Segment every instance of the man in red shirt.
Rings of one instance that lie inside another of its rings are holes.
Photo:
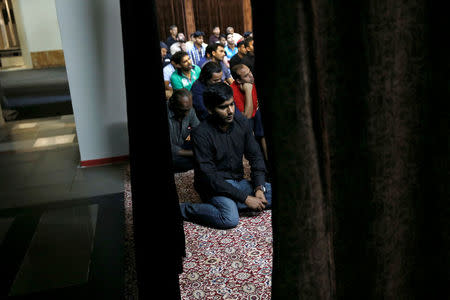
[[[230,86],[232,87],[234,100],[237,108],[243,115],[249,119],[250,125],[253,130],[255,137],[260,144],[266,161],[268,160],[267,151],[260,111],[258,109],[258,100],[252,72],[245,64],[236,64],[231,70],[231,74],[235,81]]]

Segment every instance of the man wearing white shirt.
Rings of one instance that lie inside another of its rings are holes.
[[[230,33],[233,34],[233,39],[236,46],[238,42],[242,39],[243,39],[243,36],[238,33],[236,33],[234,32],[234,28],[230,26],[226,28],[226,32],[227,36],[229,32]]]

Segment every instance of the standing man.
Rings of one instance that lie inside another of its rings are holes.
[[[170,46],[177,41],[177,39],[178,27],[175,25],[171,25],[169,28],[169,32],[170,34],[166,41],[166,46],[167,44],[168,49],[170,49]]]
[[[217,63],[221,65],[223,73],[222,78],[222,80],[228,82],[226,83],[230,84],[234,81],[232,77],[229,69],[224,62],[225,54],[226,56],[225,51],[223,45],[219,43],[214,43],[216,44],[211,44],[206,47],[205,53],[205,57],[199,62],[199,66],[202,68],[206,63],[212,61]]]
[[[272,196],[270,183],[265,183],[265,174],[266,170],[263,157],[245,118],[235,115],[235,109],[232,88],[226,84],[222,82],[207,86],[204,94],[204,103],[211,115],[192,131],[192,137],[194,160],[194,186],[204,203],[180,203],[181,214],[185,220],[216,228],[226,229],[236,227],[239,222],[239,211],[249,210],[254,211],[261,211],[271,207]],[[244,179],[243,156],[248,160],[251,168],[251,180]]]
[[[177,89],[169,99],[167,106],[170,138],[172,154],[172,163],[173,161],[174,172],[184,172],[188,170],[193,169],[194,163],[193,153],[190,138],[191,129],[199,125],[199,121],[196,116],[192,104],[192,97],[190,92],[185,89]]]
[[[204,33],[200,31],[193,32],[193,36],[194,40],[193,47],[187,51],[191,59],[193,65],[198,65],[200,61],[205,55],[206,46],[203,42]]]
[[[173,90],[184,88],[190,90],[193,84],[198,78],[200,74],[201,70],[197,65],[192,65],[189,55],[183,51],[179,51],[172,56],[172,60],[174,64],[176,70],[172,74],[170,79]]]
[[[243,57],[247,54],[247,50],[245,46],[245,42],[246,41],[242,40],[238,42],[237,47],[237,53],[231,58],[229,62],[230,64],[230,69],[234,67],[235,65],[240,64]]]

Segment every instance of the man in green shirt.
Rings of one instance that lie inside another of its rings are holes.
[[[174,62],[176,70],[173,73],[170,79],[173,90],[184,88],[190,90],[193,84],[198,78],[200,74],[201,70],[199,66],[193,65],[188,54],[184,51],[180,51],[175,53],[172,57],[172,61]]]

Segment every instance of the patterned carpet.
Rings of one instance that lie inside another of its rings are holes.
[[[271,299],[272,244],[271,210],[252,216],[242,216],[238,226],[229,230],[221,230],[204,227],[190,222],[185,222],[184,227],[186,242],[186,257],[183,263],[183,272],[179,277],[182,300],[211,299],[249,299],[254,300]],[[132,209],[131,188],[128,168],[125,185],[125,202],[127,227],[126,232],[126,271],[127,299],[137,299],[137,291],[135,280],[132,229]],[[175,174],[175,181],[180,202],[200,202],[198,195],[192,187],[193,179],[193,170],[188,172]],[[245,161],[246,172],[248,176],[248,166]]]
[[[251,217],[243,217],[236,228],[229,230],[219,230],[203,227],[186,221],[184,227],[186,239],[186,256],[183,266],[185,271],[179,276],[182,299],[190,300],[199,299],[270,299],[272,263],[272,242],[271,211],[265,211],[259,215]]]

